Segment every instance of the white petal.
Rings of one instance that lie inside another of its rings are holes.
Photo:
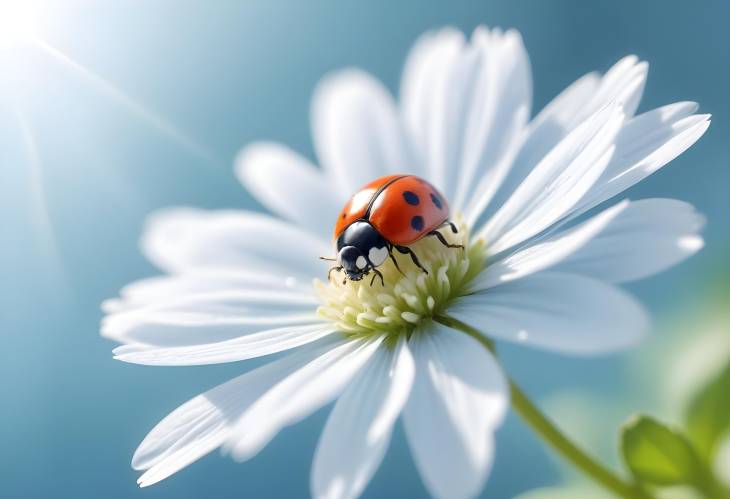
[[[271,387],[300,367],[332,347],[332,342],[323,341],[249,372],[202,394],[185,403],[165,418],[148,434],[135,453],[132,462],[133,468],[149,470],[138,479],[139,486],[148,486],[160,481],[192,463],[223,444],[236,420],[248,407]]]
[[[309,343],[336,332],[332,325],[320,323],[308,325],[286,327],[261,331],[225,341],[190,346],[161,348],[138,344],[126,345],[119,347],[114,350],[115,359],[126,362],[146,365],[167,366],[182,366],[215,364],[239,361],[263,356],[291,349]]]
[[[473,282],[469,287],[474,291],[479,291],[532,274],[550,267],[577,251],[603,230],[628,206],[628,200],[614,206],[595,216],[578,226],[522,248],[502,259],[490,264]]]
[[[403,119],[408,134],[417,153],[426,166],[425,176],[433,183],[449,198],[450,193],[446,190],[448,178],[445,174],[442,163],[429,159],[429,155],[434,153],[434,149],[443,147],[445,137],[438,137],[438,144],[430,144],[444,125],[444,113],[448,112],[445,99],[450,77],[461,56],[465,40],[463,35],[458,29],[446,28],[439,31],[426,33],[419,38],[411,50],[405,65],[400,91]]]
[[[468,226],[475,226],[483,221],[486,217],[488,207],[494,200],[497,193],[513,167],[516,155],[520,150],[519,146],[522,142],[526,134],[523,122],[522,115],[526,115],[526,109],[522,108],[517,111],[513,120],[505,126],[504,135],[509,135],[513,140],[503,155],[486,171],[480,173],[481,178],[474,178],[472,192],[465,206],[458,206],[454,212],[461,210]]]
[[[626,116],[633,116],[642,96],[648,72],[648,63],[640,60],[634,55],[629,55],[620,60],[610,68],[602,78],[600,84],[593,95],[592,98],[576,117],[577,120],[583,120],[611,102],[616,102],[622,105]]]
[[[538,164],[495,215],[477,235],[486,239],[490,251],[494,254],[507,249],[539,233],[563,217],[580,199],[603,172],[613,152],[613,141],[623,121],[623,113],[619,107],[609,106],[587,120],[562,141]]]
[[[591,98],[595,93],[600,83],[600,76],[594,73],[589,73],[578,79],[552,100],[530,123],[526,138],[510,170],[501,192],[511,193],[549,151],[559,143],[577,125],[576,118],[586,107]]]
[[[699,233],[704,224],[704,217],[690,205],[681,201],[669,199],[648,199],[630,203],[628,208],[611,221],[596,237],[559,264],[559,270],[583,274],[610,282],[622,282],[640,279],[659,272],[678,263],[697,252],[703,245],[703,240]]]
[[[575,81],[549,102],[530,123],[530,137],[524,146],[536,147],[547,143],[547,147],[534,157],[538,160],[543,156],[569,132],[571,128],[579,124],[578,116],[585,111],[587,104],[595,94],[601,82],[601,76],[593,72],[585,75]]]
[[[318,258],[332,254],[331,244],[295,226],[269,216],[244,211],[207,211],[188,208],[162,210],[150,217],[142,242],[142,248],[150,260],[164,270],[173,273],[194,271],[239,270],[258,270],[264,273],[306,280],[326,275],[327,265]]]
[[[605,171],[576,207],[575,214],[580,214],[636,184],[681,154],[699,139],[710,125],[709,115],[690,115],[696,108],[696,104],[689,102],[682,102],[658,108],[638,116],[626,123],[616,138],[616,151]]]
[[[569,86],[543,109],[529,125],[529,131],[523,145],[512,166],[502,188],[495,197],[493,205],[498,206],[503,203],[506,198],[524,179],[542,158],[582,122],[609,104],[623,104],[624,115],[631,117],[635,111],[644,88],[648,67],[645,62],[640,62],[636,56],[628,56],[619,61],[603,76],[593,73],[586,74]]]
[[[305,418],[337,397],[353,377],[381,345],[382,337],[369,340],[348,340],[330,350],[293,373],[272,388],[246,411],[239,419],[224,448],[228,452],[239,461],[247,460],[256,455],[280,430]]]
[[[331,238],[335,220],[342,207],[342,197],[334,184],[320,171],[304,158],[282,145],[274,143],[258,143],[245,147],[239,154],[236,161],[236,173],[248,191],[270,210],[301,227],[319,235],[326,240]]]
[[[411,157],[392,97],[383,85],[364,72],[352,69],[340,72],[326,78],[320,83],[315,93],[312,108],[312,126],[317,154],[325,170],[331,177],[339,192],[347,198],[364,184],[382,175],[396,173],[416,173],[418,166]]]
[[[457,499],[475,497],[482,488],[492,464],[493,452],[493,432],[504,418],[508,404],[508,387],[500,369],[493,357],[478,341],[463,333],[454,331],[435,323],[429,329],[416,331],[409,342],[416,365],[416,376],[409,400],[404,411],[404,424],[409,445],[419,472],[430,493],[437,498]]]
[[[136,281],[124,287],[120,292],[120,298],[105,301],[102,305],[103,310],[108,313],[125,311],[151,305],[155,305],[214,292],[238,290],[238,291],[255,290],[280,291],[311,293],[312,289],[311,283],[264,273],[256,270],[229,270],[223,271],[200,272],[172,275],[157,276]]]
[[[461,298],[449,311],[450,315],[476,328],[491,337],[518,342],[551,350],[575,354],[597,354],[626,348],[637,343],[649,329],[649,320],[644,310],[632,297],[610,284],[582,276],[553,272],[543,272]]]
[[[317,499],[355,499],[360,495],[382,461],[388,446],[393,425],[405,404],[412,385],[415,370],[413,359],[403,338],[394,349],[380,348],[367,365],[356,377],[339,399],[329,417],[315,453],[311,479],[312,496]]]
[[[522,133],[529,117],[531,97],[531,80],[529,62],[519,34],[513,30],[503,33],[498,30],[489,31],[483,27],[477,27],[469,44],[465,44],[461,33],[448,30],[424,37],[415,45],[407,62],[403,80],[402,93],[404,117],[415,146],[425,159],[429,177],[450,201],[454,211],[461,211],[470,201],[477,191],[484,197],[484,190],[493,192],[502,180],[522,138]]]
[[[172,346],[195,345],[225,340],[264,330],[320,322],[316,315],[317,301],[312,294],[259,290],[223,291],[183,297],[148,306],[120,312],[109,315],[103,320],[101,333],[105,337],[121,343],[138,343],[156,346]]]
[[[465,137],[459,137],[459,145],[463,150],[460,164],[449,169],[452,176],[457,177],[457,184],[452,203],[455,211],[465,211],[468,220],[476,219],[504,179],[523,141],[530,114],[532,95],[532,85],[530,63],[519,33],[511,29],[503,34],[498,30],[489,31],[479,26],[472,35],[471,50],[480,55],[478,67],[471,70],[476,73],[469,83],[471,92],[467,97],[466,108],[463,116]],[[466,64],[475,65],[470,60]]]

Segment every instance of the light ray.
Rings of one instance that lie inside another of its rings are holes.
[[[220,159],[206,147],[202,145],[168,121],[150,110],[110,82],[41,39],[36,37],[33,42],[55,60],[61,63],[89,82],[96,89],[102,92],[145,121],[160,132],[172,139],[199,158],[211,163],[217,164],[221,163]]]
[[[18,1],[0,0],[0,48],[6,48],[21,44],[26,42],[33,38],[36,28],[37,9],[35,4],[30,0],[22,2]]]
[[[35,234],[40,244],[40,248],[51,267],[47,269],[59,279],[59,284],[67,289],[67,281],[65,269],[61,258],[52,223],[46,199],[45,184],[38,147],[30,124],[16,104],[14,111],[19,127],[26,155],[29,175],[29,197],[31,213]]]

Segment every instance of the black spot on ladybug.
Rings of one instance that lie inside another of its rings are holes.
[[[404,191],[403,193],[403,197],[407,203],[414,206],[419,204],[420,200],[417,194],[414,193],[410,191]]]
[[[414,216],[411,220],[411,225],[413,229],[417,231],[421,231],[423,229],[424,225],[424,220],[422,216]]]
[[[346,213],[343,212],[341,216],[342,219],[345,219],[346,217]]]
[[[442,209],[442,203],[440,199],[436,194],[432,193],[431,194],[430,196],[433,203],[438,209]]]

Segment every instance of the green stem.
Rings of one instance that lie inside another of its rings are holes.
[[[531,428],[539,436],[574,466],[608,490],[620,497],[628,499],[652,499],[651,495],[634,484],[627,482],[579,448],[558,429],[525,394],[513,380],[509,379],[512,407]],[[495,353],[494,343],[474,328],[451,317],[445,316],[440,316],[435,319],[443,324],[472,336],[493,353]]]
[[[626,482],[610,470],[579,448],[562,433],[532,402],[516,384],[513,380],[509,380],[511,396],[511,402],[514,409],[531,428],[566,459],[583,472],[608,490],[613,492],[620,497],[631,499],[645,499],[651,497],[645,492],[633,484]]]

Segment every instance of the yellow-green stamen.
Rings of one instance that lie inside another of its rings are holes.
[[[368,336],[379,334],[395,337],[402,334],[410,334],[419,323],[444,313],[452,301],[468,292],[468,285],[483,268],[485,261],[484,243],[480,240],[470,244],[468,228],[460,222],[458,234],[453,234],[449,227],[439,230],[451,244],[462,244],[464,249],[446,247],[434,237],[427,237],[410,246],[417,255],[421,264],[428,270],[428,275],[412,263],[409,256],[393,252],[403,275],[390,260],[378,268],[383,274],[384,286],[377,277],[370,285],[371,275],[359,282],[347,281],[343,284],[343,274],[333,272],[330,283],[317,281],[315,285],[322,304],[318,309],[318,314],[336,323],[342,332],[355,336]]]

